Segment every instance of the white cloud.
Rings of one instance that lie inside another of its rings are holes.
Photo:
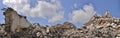
[[[56,14],[55,16],[48,20],[49,23],[52,22],[59,20],[63,20],[64,18],[64,12],[62,12],[58,15]]]
[[[71,22],[75,23],[79,22],[83,23],[88,22],[91,17],[96,13],[94,10],[93,6],[90,4],[86,5],[84,5],[83,8],[84,9],[74,10],[71,15],[71,19],[72,21]]]
[[[15,10],[19,11],[20,14],[24,14],[28,16],[31,16],[31,17],[40,17],[40,18],[43,18],[46,19],[47,17],[51,17],[48,19],[48,22],[56,22],[56,21],[59,21],[62,20],[64,16],[63,16],[63,14],[61,14],[61,9],[62,9],[62,7],[59,0],[51,0],[51,2],[48,2],[44,0],[40,1],[40,0],[38,1],[38,3],[35,5],[35,7],[30,8],[30,0],[3,0],[3,4],[9,7],[11,7],[14,8]],[[62,12],[63,13],[63,12]],[[50,20],[50,21],[49,20]]]

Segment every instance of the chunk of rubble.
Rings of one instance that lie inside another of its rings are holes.
[[[110,18],[111,16],[109,10],[107,10],[103,16],[105,18]]]

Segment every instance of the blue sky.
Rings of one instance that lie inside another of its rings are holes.
[[[17,1],[15,0],[10,0],[12,1],[6,0],[0,0],[0,9],[4,7],[8,7],[8,6],[13,8],[19,12],[19,14],[26,16],[27,16],[28,21],[30,21],[32,23],[40,23],[40,25],[54,25],[58,23],[62,23],[66,21],[71,22],[77,26],[80,26],[84,23],[89,20],[92,15],[94,15],[94,13],[96,13],[100,15],[103,15],[107,9],[108,10],[109,10],[111,15],[115,17],[120,18],[120,12],[119,14],[120,10],[120,0],[27,0],[27,2],[26,2],[22,0]],[[4,23],[4,16],[2,12],[4,11],[0,10],[0,19],[1,19],[0,23]],[[20,9],[20,8],[24,8],[25,9]],[[21,5],[23,7],[18,6]],[[18,3],[19,1],[21,3]],[[16,8],[13,7],[16,6]],[[30,12],[30,13],[27,12],[31,11]],[[16,4],[20,4],[18,5]],[[39,11],[36,11],[37,10]]]

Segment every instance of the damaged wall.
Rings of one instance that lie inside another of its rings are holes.
[[[20,16],[22,15],[16,14],[18,13],[11,8],[7,8],[4,13],[5,17],[5,24],[9,25],[7,26],[10,27],[12,32],[14,32],[18,26],[22,28],[26,28],[30,26],[30,23],[27,21],[25,16]]]

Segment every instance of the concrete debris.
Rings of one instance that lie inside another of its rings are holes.
[[[81,28],[78,28],[73,24],[69,22],[65,22],[62,24],[57,24],[53,26],[47,26],[49,25],[43,26],[42,26],[38,23],[36,23],[32,24],[27,21],[26,17],[18,14],[17,13],[15,10],[9,7],[3,10],[6,12],[3,12],[5,17],[5,24],[0,24],[0,38],[120,38],[120,20],[119,18],[115,18],[111,16],[110,17],[110,12],[108,11],[104,14],[106,15],[100,16],[99,17],[96,13],[89,21],[90,22],[85,23]]]
[[[103,16],[104,18],[108,18],[111,17],[109,10],[107,10],[105,14]]]

